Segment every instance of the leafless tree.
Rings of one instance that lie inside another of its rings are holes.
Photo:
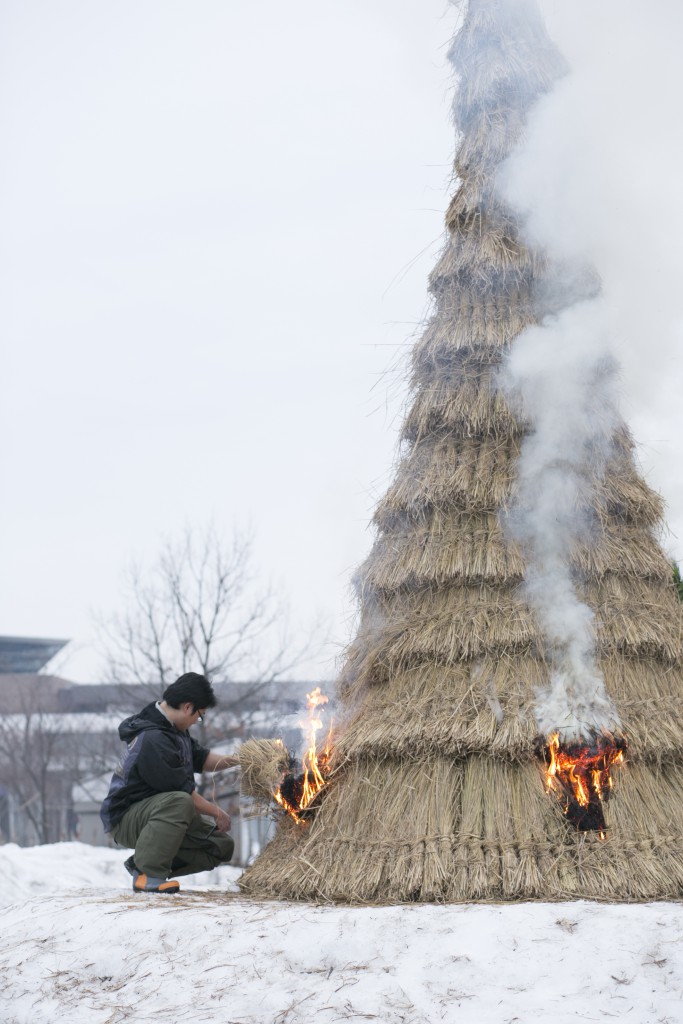
[[[90,721],[93,716],[79,716],[78,728],[70,728],[69,716],[57,713],[53,697],[39,676],[21,686],[15,696],[13,709],[0,717],[0,784],[13,796],[15,809],[28,820],[39,843],[53,842],[66,837],[66,820],[72,805],[72,792],[75,785],[104,771],[111,761],[115,736]]]
[[[234,735],[244,729],[249,699],[267,685],[283,678],[310,657],[311,641],[295,648],[288,636],[286,611],[271,589],[257,589],[254,577],[251,536],[235,532],[227,542],[212,525],[200,531],[187,528],[179,543],[166,542],[154,562],[145,569],[134,565],[125,575],[125,611],[99,623],[108,677],[116,682],[141,684],[135,698],[156,699],[180,673],[198,670],[216,683],[248,681],[234,702],[221,701],[220,714],[212,716],[214,737],[202,733],[203,740]]]

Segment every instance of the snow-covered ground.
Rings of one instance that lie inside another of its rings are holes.
[[[589,903],[348,908],[247,901],[235,893],[236,869],[185,880],[180,896],[134,895],[122,864],[126,853],[70,843],[21,850],[13,845],[0,848],[0,1002],[2,1024],[38,1024],[60,1020],[68,1024],[118,1024],[148,1021],[236,1024],[293,1024],[375,1020],[389,1024],[514,1024],[623,1020],[639,1024],[683,1024],[683,906],[678,904],[608,905]]]

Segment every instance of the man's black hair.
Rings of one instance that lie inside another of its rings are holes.
[[[189,672],[182,675],[173,683],[167,687],[163,694],[163,699],[172,707],[177,709],[184,703],[191,703],[195,711],[201,709],[216,707],[216,698],[210,682],[205,676],[194,672]]]

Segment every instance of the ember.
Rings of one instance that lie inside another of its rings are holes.
[[[545,779],[548,790],[555,792],[562,802],[564,813],[578,831],[597,831],[602,839],[606,838],[606,825],[603,806],[609,798],[613,787],[611,769],[614,765],[623,763],[626,744],[625,738],[606,733],[595,736],[592,743],[575,742],[560,744],[559,734],[555,732],[544,746],[544,755],[547,766]]]
[[[319,755],[317,749],[317,735],[323,724],[318,709],[328,702],[328,697],[322,694],[320,688],[316,687],[307,697],[308,719],[306,724],[308,745],[302,759],[302,771],[296,772],[293,765],[291,771],[287,772],[274,796],[277,803],[299,823],[306,821],[306,812],[317,795],[324,787],[330,775],[331,739],[331,724],[324,749]]]

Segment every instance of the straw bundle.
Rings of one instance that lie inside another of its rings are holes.
[[[666,557],[657,541],[663,503],[638,475],[630,433],[623,422],[614,429],[609,452],[586,460],[585,491],[577,499],[586,527],[570,556],[577,594],[594,612],[597,663],[628,740],[628,757],[607,807],[608,840],[570,828],[556,796],[546,791],[537,753],[536,692],[550,681],[550,660],[542,632],[524,597],[525,559],[508,535],[505,516],[513,497],[521,442],[529,428],[524,409],[513,407],[497,387],[501,359],[520,333],[573,298],[594,296],[600,285],[590,267],[569,274],[548,255],[523,243],[513,216],[494,192],[497,170],[523,134],[529,106],[565,70],[530,1],[471,0],[452,50],[460,76],[453,114],[461,134],[454,165],[459,184],[446,215],[448,242],[429,281],[434,310],[411,356],[411,402],[404,424],[395,479],[375,512],[376,542],[354,580],[360,604],[359,627],[342,666],[338,688],[346,719],[334,750],[339,768],[306,827],[284,820],[273,841],[241,879],[244,892],[276,898],[380,902],[583,898],[641,900],[681,898],[683,887],[683,616]]]
[[[446,430],[457,432],[467,437],[486,435],[505,436],[521,435],[523,426],[511,410],[507,401],[494,387],[495,382],[491,370],[482,370],[468,377],[464,375],[457,389],[451,384],[435,380],[426,388],[419,391],[405,420],[402,437],[407,441],[415,443],[436,432]]]
[[[282,775],[289,763],[289,754],[280,740],[251,738],[240,745],[237,755],[241,769],[241,790],[244,795],[260,801],[269,801],[277,788]]]
[[[424,333],[414,348],[412,356],[414,365],[437,369],[445,362],[450,361],[454,353],[462,349],[484,352],[488,350],[495,352],[508,346],[523,329],[535,321],[528,296],[520,293],[502,302],[497,295],[481,297],[462,295],[456,308],[436,314],[429,320]]]
[[[510,584],[518,582],[524,575],[524,559],[517,547],[507,538],[498,516],[489,510],[473,511],[457,511],[446,517],[438,511],[425,514],[421,522],[395,520],[390,530],[382,531],[381,539],[357,574],[356,580],[362,597],[371,589],[386,591],[471,580],[480,583]],[[636,526],[610,521],[595,522],[584,543],[575,546],[571,554],[571,563],[583,579],[600,579],[608,573],[626,573],[636,578],[669,581],[671,574],[669,563],[646,522]]]
[[[513,437],[460,438],[450,433],[435,433],[412,447],[398,464],[395,480],[378,506],[374,516],[375,526],[388,531],[402,523],[426,522],[432,508],[448,513],[486,509],[496,513],[509,503],[514,480],[515,461],[519,454],[519,440]],[[639,526],[645,523],[656,526],[662,517],[662,500],[637,474],[631,457],[617,451],[609,462],[606,473],[586,482],[585,491],[581,496],[582,506],[591,508],[606,528],[620,520],[626,524]]]

